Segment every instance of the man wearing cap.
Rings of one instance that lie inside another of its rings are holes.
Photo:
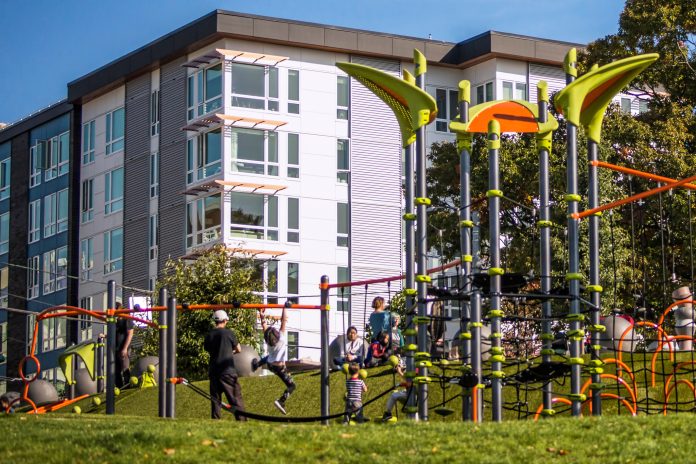
[[[233,408],[237,420],[243,421],[247,418],[236,413],[244,411],[244,405],[242,397],[242,393],[234,363],[233,355],[240,352],[241,348],[237,336],[233,331],[225,328],[229,318],[225,310],[216,310],[213,315],[215,326],[206,336],[204,340],[204,349],[210,354],[209,372],[211,403],[211,418],[220,419],[222,393],[224,393],[229,403]]]

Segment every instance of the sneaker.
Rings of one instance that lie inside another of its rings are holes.
[[[259,369],[259,360],[255,358],[253,358],[251,364],[253,373],[254,372]]]
[[[391,420],[393,416],[392,415],[391,413],[387,412],[386,411],[382,417],[382,422],[387,422]]]
[[[275,407],[284,415],[287,415],[287,412],[284,406],[284,403],[279,400],[276,400],[274,403]]]

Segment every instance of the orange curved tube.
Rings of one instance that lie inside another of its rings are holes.
[[[637,410],[637,394],[628,384],[624,379],[613,374],[600,374],[600,378],[605,378],[615,380],[627,390],[631,397],[633,404],[633,410]],[[591,379],[588,379],[582,387],[581,389],[581,393],[585,392],[592,381]],[[592,407],[590,402],[590,412],[592,412]],[[591,396],[593,393],[591,390]]]
[[[472,405],[473,413],[472,418],[474,423],[478,422],[478,386],[474,386],[472,389]]]
[[[667,378],[667,380],[664,386],[664,391],[665,397],[667,396],[668,388],[677,373],[678,370],[684,366],[691,365],[696,365],[696,361],[687,361],[679,363],[674,367],[672,374]]]
[[[569,400],[565,398],[559,397],[553,397],[552,400],[552,404],[558,403],[559,402],[567,405],[572,406],[572,401]],[[537,409],[534,416],[534,422],[538,421],[539,416],[543,410],[543,402]]]
[[[636,416],[637,414],[637,409],[632,408],[630,404],[626,400],[626,399],[612,393],[602,393],[600,396],[603,398],[607,398],[620,400],[623,405],[631,412],[632,416]],[[591,409],[591,402],[590,404],[590,411]]]
[[[667,416],[667,408],[670,396],[673,390],[681,383],[686,384],[691,390],[694,395],[695,400],[696,398],[696,388],[693,383],[686,379],[680,379],[675,382],[675,384],[670,387],[665,398],[663,409],[663,415]]]
[[[684,299],[686,300],[682,300],[676,301],[669,305],[663,312],[657,324],[661,327],[667,314],[676,306],[686,303],[692,303],[692,304],[696,303],[696,300]]]
[[[606,364],[617,364],[617,369],[616,373],[620,378],[622,373],[625,370],[629,375],[632,381],[633,390],[637,393],[637,384],[635,378],[635,376],[629,366],[623,362],[617,359],[613,358],[608,358],[601,360]]]

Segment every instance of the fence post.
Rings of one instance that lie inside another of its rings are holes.
[[[107,319],[106,330],[107,334],[106,349],[107,353],[106,386],[106,415],[113,415],[115,412],[115,378],[116,374],[115,370],[116,340],[116,318],[113,313],[116,303],[116,282],[113,280],[109,280],[107,286]],[[121,375],[120,371],[118,374]]]
[[[159,352],[158,401],[158,417],[166,417],[167,393],[167,377],[168,355],[167,348],[168,338],[167,315],[167,310],[159,312],[158,318],[159,320]],[[157,306],[164,306],[167,302],[167,288],[160,288]]]
[[[167,398],[166,417],[175,418],[176,398],[175,384],[169,380],[177,376],[176,355],[177,347],[177,319],[176,298],[172,296],[168,298],[167,313],[168,348],[167,351],[167,382],[166,386],[167,394]]]
[[[329,415],[330,399],[329,348],[329,313],[330,309],[329,302],[329,277],[325,275],[321,276],[320,293],[321,317],[320,321],[321,325],[320,332],[321,330],[321,416],[325,417]],[[322,419],[322,425],[329,425],[328,419]]]

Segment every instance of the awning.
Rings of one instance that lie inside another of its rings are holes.
[[[278,192],[287,188],[288,186],[272,184],[264,184],[244,182],[220,180],[211,181],[191,186],[181,193],[181,194],[192,196],[214,192],[224,189],[226,191],[241,191],[247,193],[262,193],[272,195],[276,195]]]
[[[203,116],[193,120],[181,130],[198,132],[203,129],[207,129],[219,125],[230,126],[253,129],[277,130],[277,128],[286,124],[287,122],[262,118],[255,118],[217,113],[216,114]]]
[[[209,64],[217,60],[222,59],[229,61],[251,64],[275,66],[279,63],[288,59],[288,57],[268,54],[248,52],[216,48],[183,64],[182,67],[198,68]]]

